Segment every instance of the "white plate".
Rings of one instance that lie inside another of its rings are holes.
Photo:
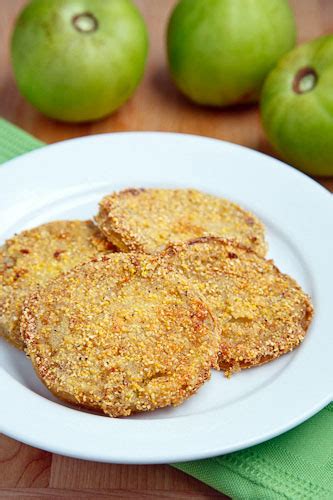
[[[114,419],[83,412],[66,406],[52,396],[38,380],[24,354],[0,341],[0,372],[1,430],[13,438],[59,454],[100,461],[126,463],[162,463],[196,459],[230,452],[262,442],[295,426],[311,416],[333,399],[332,271],[333,241],[332,196],[308,177],[274,159],[239,146],[201,137],[160,133],[123,133],[88,137],[56,144],[15,159],[0,168],[0,241],[23,229],[54,219],[92,217],[96,210],[98,199],[112,190],[133,186],[192,187],[231,199],[256,213],[267,225],[270,254],[281,269],[295,277],[313,299],[316,311],[315,319],[302,347],[272,363],[234,375],[230,381],[215,371],[211,380],[184,404],[179,407],[122,419]]]

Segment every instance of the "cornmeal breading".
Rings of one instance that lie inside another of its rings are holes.
[[[6,241],[0,249],[0,334],[18,348],[23,349],[24,345],[19,333],[19,321],[23,302],[26,296],[34,289],[37,284],[44,284],[50,279],[70,269],[78,264],[89,260],[97,254],[113,251],[115,247],[107,241],[92,221],[55,221],[23,232]]]
[[[197,239],[187,244],[169,246],[164,253],[163,264],[171,273],[175,269],[192,283],[202,295],[210,308],[216,320],[220,336],[219,368],[227,374],[246,368],[261,364],[276,358],[292,350],[302,342],[313,316],[313,309],[310,299],[292,278],[280,272],[271,260],[266,260],[239,243],[213,237]]]
[[[184,242],[199,237],[210,235],[232,238],[248,246],[260,255],[264,256],[267,249],[264,235],[265,231],[262,223],[252,214],[246,211],[230,201],[190,189],[129,189],[106,196],[100,203],[100,209],[95,221],[108,239],[124,252],[133,250],[153,253],[162,249],[170,242]]]
[[[133,253],[116,253],[88,262],[57,278],[31,296],[24,305],[21,330],[27,346],[27,351],[38,375],[52,392],[64,400],[117,417],[182,403],[187,398],[193,394],[210,377],[210,366],[217,359],[218,341],[214,321],[208,308],[198,295],[192,293],[187,281],[166,271],[159,264],[159,257]]]

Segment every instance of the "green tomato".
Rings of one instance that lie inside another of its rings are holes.
[[[12,59],[14,72],[18,86],[22,94],[45,115],[62,121],[75,122],[82,122],[100,119],[120,107],[133,93],[143,75],[148,47],[147,31],[143,19],[131,0],[32,0],[21,13],[17,21],[12,39]]]
[[[310,174],[324,176],[333,176],[333,36],[325,36],[298,47],[283,58],[269,76],[264,86],[261,103],[261,108],[263,125],[269,139],[284,160],[298,168]]]
[[[258,100],[263,82],[267,74],[274,66],[281,56],[294,47],[296,36],[295,20],[287,0],[181,0],[173,12],[169,22],[167,35],[168,57],[171,73],[176,84],[181,91],[196,103],[214,106],[225,106],[237,103],[250,102]]]

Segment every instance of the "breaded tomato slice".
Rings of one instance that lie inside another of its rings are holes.
[[[26,301],[23,311],[21,330],[27,346],[27,352],[39,377],[54,394],[65,401],[115,417],[128,415],[173,405],[178,405],[194,393],[210,376],[210,366],[217,359],[218,343],[214,321],[208,308],[198,294],[192,292],[187,282],[158,266],[158,258],[144,254],[128,253],[115,253],[87,263],[57,278],[35,293]]]
[[[18,348],[23,349],[24,345],[20,336],[19,323],[23,301],[30,292],[34,289],[37,284],[44,284],[61,273],[67,271],[78,264],[89,260],[97,254],[113,251],[113,245],[108,242],[92,221],[54,221],[22,232],[7,240],[0,250],[0,334]]]
[[[220,335],[220,343],[218,368],[229,374],[236,371],[265,363],[291,351],[303,341],[313,315],[313,308],[310,298],[303,291],[293,278],[280,272],[271,260],[267,260],[237,242],[212,237],[198,239],[186,244],[170,246],[163,254],[163,264],[171,273],[175,270],[190,281],[204,298],[214,315]]]
[[[99,227],[108,239],[124,252],[133,250],[151,253],[161,250],[168,244],[172,242],[184,242],[199,237],[211,235],[235,239],[241,243],[248,246],[260,255],[265,256],[267,249],[264,226],[257,217],[230,201],[191,189],[128,189],[123,191],[111,194],[102,199],[96,221]]]

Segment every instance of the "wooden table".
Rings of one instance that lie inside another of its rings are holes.
[[[20,96],[14,84],[9,61],[8,41],[15,16],[26,0],[1,0],[0,33],[0,115],[6,118],[47,143],[51,143],[68,138],[104,132],[135,130],[160,130],[199,134],[220,138],[272,154],[261,127],[257,106],[251,106],[224,111],[206,109],[192,105],[178,93],[170,81],[165,65],[164,35],[165,21],[176,0],[136,0],[148,23],[150,35],[150,56],[144,80],[133,98],[119,111],[105,120],[89,125],[69,125],[51,121],[39,114]],[[131,466],[94,463],[71,459],[38,450],[2,436],[0,440],[0,498],[61,498],[65,497],[82,499],[109,498],[129,499],[134,498],[197,499],[226,498],[203,484],[168,466]],[[298,20],[299,40],[304,41],[333,31],[333,0],[291,0]],[[320,181],[333,191],[333,178]]]

